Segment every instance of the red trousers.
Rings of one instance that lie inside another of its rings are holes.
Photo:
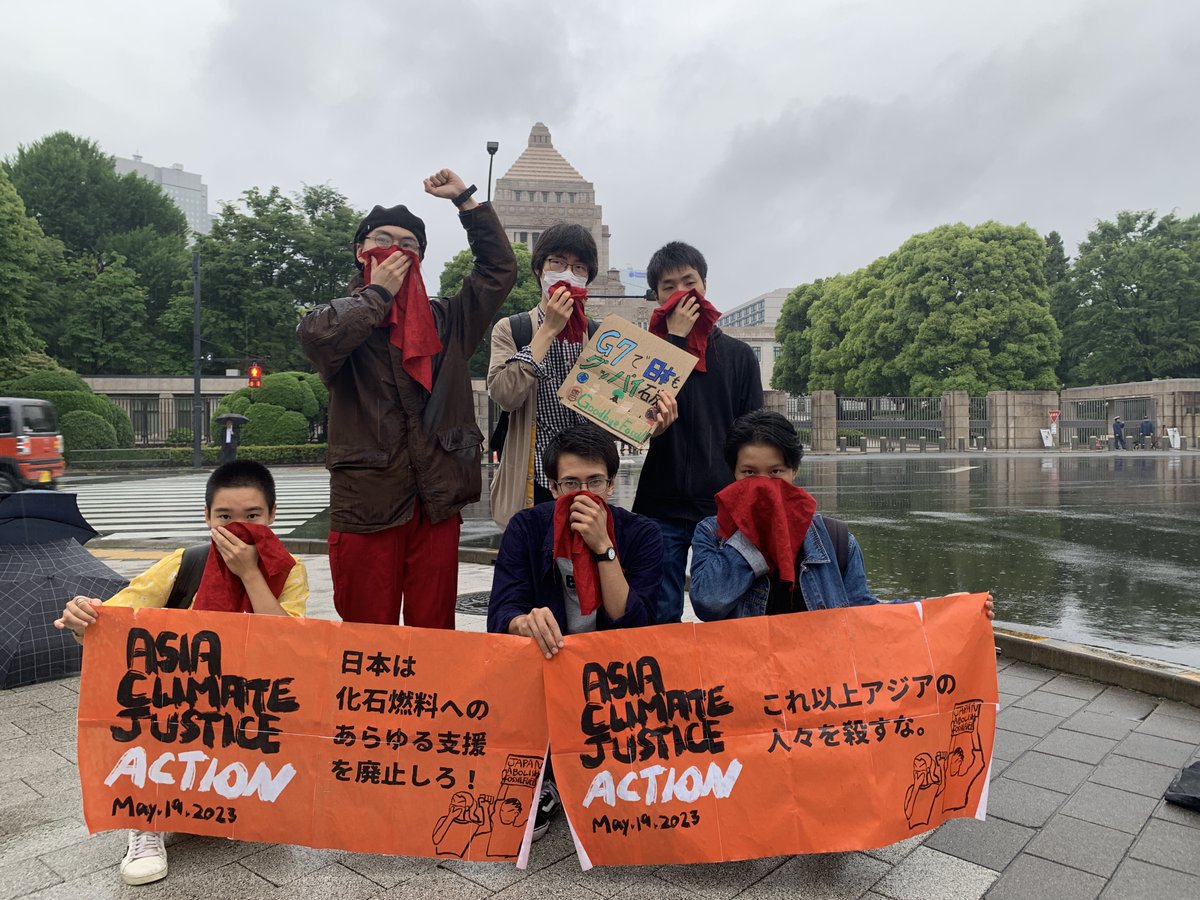
[[[412,518],[405,524],[366,534],[331,531],[328,538],[335,608],[345,622],[399,625],[402,609],[405,626],[454,629],[461,515],[431,525],[419,500]]]

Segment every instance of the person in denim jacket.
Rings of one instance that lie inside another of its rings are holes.
[[[875,604],[880,603],[869,588],[861,549],[853,535],[846,532],[844,561],[840,559],[826,519],[815,511],[815,501],[803,490],[792,485],[802,457],[802,447],[794,427],[783,415],[758,409],[735,420],[725,443],[725,458],[733,470],[735,483],[718,495],[718,507],[725,492],[735,493],[741,480],[753,477],[778,479],[788,512],[794,516],[796,508],[807,503],[811,518],[792,566],[784,565],[794,580],[780,578],[780,568],[740,529],[729,534],[729,522],[723,530],[717,515],[700,521],[693,538],[690,597],[697,617],[705,621]],[[988,617],[993,618],[991,599],[985,604]],[[844,524],[834,520],[834,528],[846,529]],[[777,524],[771,536],[777,536],[781,529]]]

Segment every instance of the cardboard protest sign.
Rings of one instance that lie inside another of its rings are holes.
[[[531,641],[505,636],[236,614],[106,607],[86,635],[79,710],[78,756],[87,825],[92,832],[118,828],[173,831],[366,852],[486,860],[515,860],[535,817],[535,787],[546,749],[541,657]]]
[[[605,318],[582,351],[558,392],[559,400],[569,408],[599,425],[617,437],[635,446],[646,447],[656,420],[658,391],[668,388],[677,395],[698,360],[691,354],[615,315]]]
[[[994,647],[990,624],[983,613],[984,593],[910,603],[570,636],[545,672],[553,770],[584,866],[710,862],[788,854],[845,851],[883,846],[930,829],[948,818],[984,815],[998,700]]]

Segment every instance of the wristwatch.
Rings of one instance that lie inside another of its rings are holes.
[[[615,548],[610,546],[606,552],[593,554],[594,559],[598,562],[615,561],[617,557]]]

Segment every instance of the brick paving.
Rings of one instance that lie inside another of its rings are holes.
[[[170,877],[156,884],[133,889],[120,884],[117,866],[126,846],[123,831],[88,836],[81,817],[80,787],[75,768],[75,718],[78,678],[0,692],[0,898],[289,898],[353,900],[383,898],[647,898],[651,900],[750,898],[890,898],[894,900],[971,900],[975,898],[1105,898],[1200,898],[1200,814],[1167,805],[1161,795],[1180,767],[1200,757],[1200,712],[1197,708],[1025,664],[999,659],[1001,701],[987,821],[959,820],[893,846],[862,852],[774,858],[710,865],[607,868],[581,873],[567,827],[561,817],[533,850],[529,870],[522,872],[511,865],[367,855],[178,835],[169,839]],[[305,557],[315,597],[328,597],[328,564],[320,557]],[[487,589],[488,567],[463,565],[461,591]],[[459,614],[459,627],[482,631],[482,616]],[[108,560],[121,571],[140,572],[145,560]],[[333,611],[315,603],[310,614],[331,617]]]

